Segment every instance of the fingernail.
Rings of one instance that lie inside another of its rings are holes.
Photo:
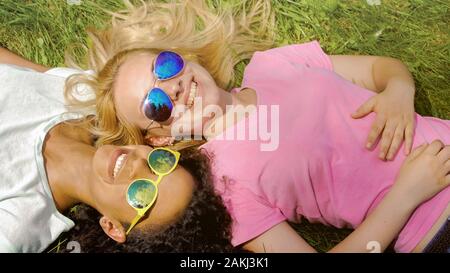
[[[379,157],[383,159],[385,156],[385,154],[384,153],[380,153],[379,156]]]
[[[369,142],[366,144],[366,148],[370,148],[372,144]]]

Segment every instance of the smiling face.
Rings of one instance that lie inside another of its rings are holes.
[[[156,181],[158,177],[150,169],[147,162],[147,157],[152,148],[145,146],[116,146],[106,145],[99,148],[95,154],[92,164],[95,174],[99,179],[99,183],[92,183],[91,188],[91,193],[96,204],[94,206],[110,223],[116,227],[121,227],[121,223],[130,223],[136,215],[136,211],[128,204],[126,196],[128,186],[136,179],[140,179],[144,178]],[[192,197],[195,186],[195,182],[190,173],[180,166],[177,166],[171,173],[163,177],[158,186],[158,195],[156,201],[147,213],[147,217],[143,217],[135,228],[145,228],[150,225],[165,225],[176,220],[179,215],[186,209]],[[124,232],[124,228],[120,231]]]
[[[114,102],[117,113],[119,115],[129,123],[142,129],[148,129],[151,134],[157,136],[171,136],[171,129],[174,124],[186,123],[190,124],[191,134],[196,129],[193,125],[204,124],[211,118],[202,118],[203,109],[209,105],[223,105],[221,92],[225,92],[217,87],[213,78],[202,66],[194,62],[185,61],[185,66],[182,72],[175,77],[170,79],[161,81],[156,79],[154,73],[154,61],[157,55],[147,52],[137,52],[130,54],[121,66],[115,79],[113,89]],[[165,122],[153,122],[145,116],[142,105],[148,93],[153,87],[157,87],[163,90],[169,96],[173,103],[175,108],[182,109],[182,114],[176,116]],[[194,107],[195,102],[194,98],[202,98],[202,108]],[[201,123],[195,123],[194,119],[202,119]]]

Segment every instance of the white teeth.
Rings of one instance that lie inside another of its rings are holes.
[[[127,155],[125,154],[121,154],[117,159],[115,165],[113,173],[113,177],[117,177],[116,176],[120,170]]]
[[[192,82],[190,90],[190,93],[187,102],[187,106],[188,108],[192,107],[194,100],[197,94],[197,83],[193,81]]]

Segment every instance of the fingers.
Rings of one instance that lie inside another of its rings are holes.
[[[415,148],[410,154],[407,159],[408,160],[413,160],[417,157],[427,148],[429,144],[427,143],[423,143],[423,144]]]
[[[381,140],[379,158],[383,160],[384,160],[387,154],[393,140],[395,132],[397,126],[393,123],[388,121],[385,128],[384,128]]]
[[[379,115],[377,115],[376,119],[372,125],[367,140],[366,148],[370,149],[376,141],[380,134],[383,130],[385,126],[386,122],[386,119],[383,117]]]
[[[352,115],[353,118],[361,118],[373,111],[373,108],[375,104],[375,97],[377,96],[374,96],[368,100],[357,109]]]
[[[448,145],[443,148],[439,152],[437,155],[438,158],[440,162],[445,163],[450,160],[450,146]]]
[[[441,150],[444,146],[444,144],[439,140],[434,140],[431,144],[430,143],[426,149],[425,149],[424,153],[431,155],[437,155]]]
[[[410,123],[406,125],[405,132],[405,142],[404,151],[405,155],[408,155],[411,151],[413,143],[414,131],[414,124],[412,123]]]
[[[450,159],[446,161],[444,165],[444,169],[446,174],[448,175],[446,176],[450,176]]]
[[[387,155],[387,159],[391,161],[398,150],[403,140],[404,134],[404,128],[400,125],[399,124],[395,130],[394,136],[388,152]]]

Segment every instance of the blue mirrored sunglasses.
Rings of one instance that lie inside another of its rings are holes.
[[[143,112],[148,119],[158,122],[162,122],[166,121],[170,118],[174,105],[168,94],[162,89],[154,86],[148,93],[143,104]],[[170,51],[162,51],[155,57],[153,74],[157,80],[168,80],[177,76],[184,70],[185,63],[182,57],[177,53]]]

